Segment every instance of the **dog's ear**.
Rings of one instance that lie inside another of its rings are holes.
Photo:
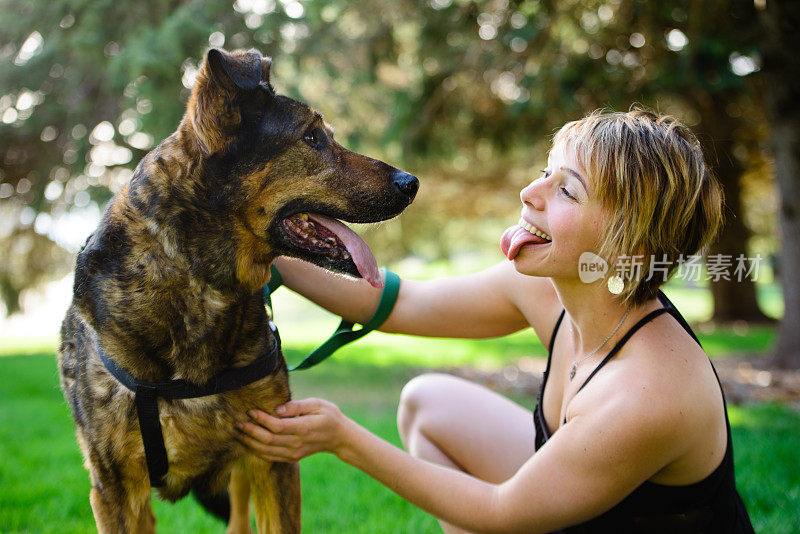
[[[274,90],[270,82],[270,72],[272,60],[271,57],[266,56],[261,58],[261,82],[265,89],[274,94]]]
[[[259,52],[252,50],[244,53],[232,54],[219,49],[210,49],[207,54],[206,63],[215,81],[229,88],[235,87],[244,90],[252,90],[258,87],[262,79],[262,56]]]
[[[263,57],[260,52],[254,50],[230,53],[220,49],[210,49],[198,74],[187,108],[187,117],[202,153],[211,154],[223,148],[227,143],[231,133],[235,128],[241,119],[240,106],[251,95],[261,98],[266,94],[272,96],[274,92],[269,82],[269,69],[272,59]]]

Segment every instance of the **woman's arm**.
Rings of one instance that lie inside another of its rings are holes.
[[[501,336],[520,330],[530,324],[515,302],[522,286],[526,288],[528,298],[536,299],[537,288],[544,285],[514,271],[512,263],[505,261],[478,273],[428,281],[402,280],[396,304],[391,314],[380,330],[386,332],[435,337],[483,338]],[[382,292],[362,279],[345,277],[300,260],[281,257],[275,263],[283,278],[286,286],[333,313],[353,322],[363,324],[371,318],[377,307]]]
[[[326,400],[310,398],[287,403],[279,408],[286,408],[279,419],[256,409],[250,413],[253,423],[239,424],[240,439],[263,459],[280,462],[294,462],[316,452],[332,452],[344,461],[375,478],[404,498],[439,518],[478,531],[490,531],[497,520],[493,515],[498,509],[496,500],[499,487],[459,472],[414,457],[371,433],[342,414],[338,407]]]
[[[499,485],[487,483],[471,476],[413,457],[374,435],[344,416],[335,405],[317,398],[288,402],[279,418],[259,411],[253,411],[254,422],[242,425],[242,440],[257,454],[271,461],[296,461],[313,453],[327,451],[375,478],[413,504],[450,523],[475,532],[547,532],[585,521],[609,509],[680,454],[687,442],[676,430],[683,426],[681,409],[658,409],[650,392],[609,390],[603,392],[605,402],[591,402],[591,411],[574,413],[569,423],[561,427],[536,454],[529,459],[511,479]],[[497,436],[497,455],[503,454],[502,436]],[[670,405],[660,399],[660,406]]]

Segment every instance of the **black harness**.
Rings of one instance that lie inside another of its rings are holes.
[[[105,352],[97,341],[97,351],[104,366],[118,381],[135,394],[135,402],[151,487],[164,486],[163,478],[167,473],[169,465],[160,422],[157,401],[159,397],[167,400],[197,398],[226,392],[242,387],[272,374],[284,360],[279,355],[281,344],[277,328],[271,320],[269,325],[276,342],[269,352],[246,366],[226,370],[203,385],[192,384],[181,379],[155,383],[139,381],[115,363]],[[343,346],[360,338],[380,326],[389,316],[397,299],[401,279],[394,273],[385,269],[385,285],[376,311],[371,319],[360,329],[354,330],[355,324],[343,319],[333,335],[298,364],[288,368],[288,371],[306,369],[319,363]],[[282,285],[282,277],[273,264],[269,284],[263,288],[266,304],[272,309],[270,294]]]
[[[168,470],[169,464],[159,419],[158,398],[169,399],[183,399],[204,397],[237,389],[254,382],[273,373],[283,361],[279,356],[281,344],[277,329],[271,320],[270,327],[274,335],[275,343],[271,350],[246,366],[228,369],[217,375],[202,385],[193,384],[181,379],[164,382],[150,383],[137,380],[113,361],[97,342],[97,350],[103,364],[116,379],[135,394],[135,403],[151,486],[159,487],[164,485],[164,476]]]

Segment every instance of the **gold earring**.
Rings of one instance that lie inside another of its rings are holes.
[[[613,294],[618,295],[623,291],[624,286],[624,282],[622,278],[618,275],[614,275],[609,278],[607,283],[609,291]]]

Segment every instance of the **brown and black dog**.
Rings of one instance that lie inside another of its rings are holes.
[[[150,485],[133,393],[112,376],[99,358],[99,347],[120,368],[142,382],[180,380],[201,386],[224,371],[244,366],[269,353],[275,345],[261,290],[269,279],[270,265],[278,255],[296,256],[331,270],[380,282],[375,261],[364,242],[339,221],[374,222],[397,216],[412,202],[418,187],[417,179],[382,162],[348,151],[333,140],[332,132],[317,112],[301,102],[276,94],[268,80],[271,60],[254,51],[228,53],[214,48],[208,52],[178,130],[143,158],[127,186],[111,201],[99,225],[77,257],[73,301],[62,326],[59,365],[62,387],[77,426],[77,438],[91,478],[90,500],[99,532],[151,532],[156,527],[150,504]],[[258,532],[300,532],[300,491],[297,464],[268,463],[252,455],[236,440],[234,424],[255,406],[270,411],[290,398],[285,361],[279,352],[274,371],[265,378],[229,392],[188,400],[157,400],[169,467],[158,489],[160,497],[173,502],[193,490],[208,505],[228,488],[230,496],[229,532],[249,531],[249,495],[252,488]]]

